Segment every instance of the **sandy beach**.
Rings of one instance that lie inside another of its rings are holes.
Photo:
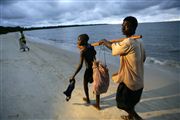
[[[69,82],[68,80],[75,70],[79,60],[79,56],[78,54],[54,47],[49,45],[27,41],[27,43],[30,48],[30,52],[20,52],[18,40],[20,36],[19,33],[10,33],[8,34],[0,35],[0,120],[121,120],[121,115],[126,115],[127,113],[117,108],[115,99],[116,91],[118,84],[111,82],[107,93],[101,95],[101,109],[99,112],[91,105],[86,104],[82,99],[84,97],[82,77],[83,79],[83,69],[77,76],[75,89],[69,102],[66,102],[63,92],[66,88]],[[145,64],[145,81],[144,79],[145,86],[141,101],[136,107],[137,112],[146,120],[180,120],[180,114],[180,69],[156,65],[154,64]],[[108,65],[110,75],[118,69],[119,63],[116,64],[118,66]],[[95,96],[92,92],[92,84],[89,88],[91,104],[95,103]]]

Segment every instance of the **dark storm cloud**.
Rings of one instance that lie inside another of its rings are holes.
[[[179,2],[176,0],[151,0],[147,1],[143,0],[135,0],[137,1],[129,0],[100,0],[83,1],[67,0],[39,0],[33,1],[35,0],[1,0],[0,5],[1,13],[1,17],[2,25],[11,25],[34,26],[48,25],[67,24],[74,24],[97,23],[116,23],[126,16],[131,15],[137,15],[141,22],[149,20],[149,16],[154,15],[155,21],[161,18],[161,13],[160,12],[165,10],[169,15],[170,17],[166,16],[168,20],[172,18],[175,19],[179,19],[178,17],[176,18],[177,11],[179,10]],[[168,10],[172,10],[169,13]]]
[[[179,0],[174,0],[170,1],[164,1],[160,6],[161,9],[168,9],[175,8],[179,10],[180,10],[180,4]]]
[[[7,5],[12,4],[18,1],[19,0],[1,0],[0,3],[0,4]]]

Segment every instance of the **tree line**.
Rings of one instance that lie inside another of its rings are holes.
[[[106,25],[104,24],[88,24],[84,25],[64,25],[54,26],[50,26],[36,27],[31,27],[27,28],[18,26],[14,27],[8,27],[0,26],[0,34],[5,34],[11,32],[25,31],[32,30],[47,29],[60,28],[69,27],[73,27],[88,26],[102,25]]]

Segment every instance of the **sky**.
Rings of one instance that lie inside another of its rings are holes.
[[[147,22],[151,22],[174,21],[180,21],[180,4],[179,0],[0,0],[0,26],[17,26],[30,27],[60,25],[88,24],[121,24],[124,18],[128,16],[133,16],[137,18],[140,23]]]

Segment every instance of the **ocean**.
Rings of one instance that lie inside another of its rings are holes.
[[[138,35],[142,35],[147,57],[146,63],[153,64],[167,65],[168,66],[176,67],[180,68],[180,21],[175,21],[177,22],[170,22],[148,23],[140,23],[138,26],[136,33]],[[105,38],[105,39],[109,40],[124,37],[126,36],[122,35],[121,29],[121,25],[120,24],[118,25],[104,25],[88,26],[74,27],[60,28],[52,29],[48,29],[29,31],[24,32],[28,40],[30,40],[47,44],[50,44],[56,47],[58,47],[74,52],[78,52],[78,50],[76,46],[77,40],[78,35],[83,34],[85,33],[89,35],[90,38],[89,43],[92,43]],[[109,52],[106,48],[106,53],[110,55],[110,50]],[[100,47],[96,47],[97,51],[100,51]]]

